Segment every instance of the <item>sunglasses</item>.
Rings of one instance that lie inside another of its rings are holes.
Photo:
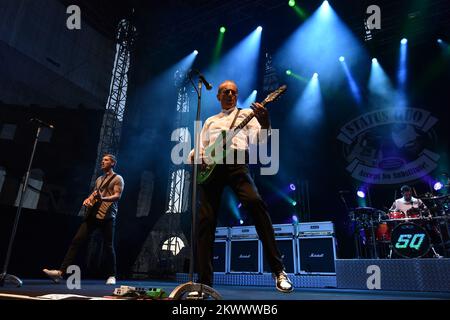
[[[234,96],[238,95],[237,94],[237,92],[231,89],[225,89],[221,91],[221,94],[229,95],[230,93]]]

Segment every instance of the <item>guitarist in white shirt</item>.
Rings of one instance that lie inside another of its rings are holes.
[[[265,255],[268,259],[275,280],[276,288],[282,292],[289,292],[293,291],[293,286],[285,271],[281,256],[276,243],[272,223],[265,203],[262,199],[249,173],[248,164],[237,162],[230,163],[223,161],[227,164],[217,164],[211,176],[206,183],[199,185],[199,194],[200,202],[198,226],[197,253],[199,276],[199,282],[211,287],[213,275],[212,255],[218,211],[223,190],[226,185],[230,186],[244,207],[249,211],[253,218],[257,232],[263,244]],[[261,103],[253,103],[250,110],[239,110],[236,106],[237,102],[238,88],[234,81],[227,80],[220,84],[218,91],[217,98],[220,102],[222,109],[220,113],[207,119],[200,134],[201,143],[199,154],[203,157],[207,147],[214,143],[217,138],[221,139],[220,133],[224,130],[228,131],[233,127],[238,126],[240,122],[254,112],[255,118],[251,119],[239,133],[232,138],[231,148],[238,159],[237,154],[244,154],[248,160],[248,142],[257,143],[261,129],[270,130],[270,118],[267,110]],[[193,164],[194,154],[192,150],[189,156]]]
[[[113,169],[117,163],[116,157],[111,154],[107,154],[102,157],[101,167],[104,174],[97,178],[95,185],[94,192],[82,202],[86,209],[86,215],[84,220],[73,239],[71,244],[59,269],[55,270],[43,269],[43,272],[55,282],[59,282],[63,277],[66,272],[67,267],[72,264],[80,247],[96,229],[100,229],[103,236],[107,257],[106,265],[108,278],[106,284],[116,285],[116,260],[114,246],[115,219],[118,211],[118,202],[124,189],[124,181],[122,177],[115,173]]]

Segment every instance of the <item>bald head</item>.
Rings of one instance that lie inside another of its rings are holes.
[[[218,94],[220,94],[222,90],[223,89],[228,87],[228,85],[233,85],[236,89],[237,91],[237,84],[232,80],[226,80],[224,81],[219,85],[218,90]]]

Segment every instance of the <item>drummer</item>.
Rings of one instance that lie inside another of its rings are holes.
[[[399,211],[405,213],[412,209],[427,210],[427,208],[423,202],[419,199],[412,197],[412,191],[410,186],[406,185],[405,185],[400,188],[403,197],[395,200],[392,205],[389,211],[393,212],[394,211]]]

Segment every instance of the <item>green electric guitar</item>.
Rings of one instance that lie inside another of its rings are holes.
[[[234,149],[225,147],[231,145],[231,140],[252,120],[255,115],[252,111],[242,122],[227,134],[227,130],[223,130],[214,143],[205,148],[204,155],[204,164],[200,168],[197,178],[198,184],[205,184],[212,175],[217,164],[218,163],[224,163],[227,156]],[[288,86],[284,85],[279,88],[268,95],[261,103],[263,106],[274,101],[286,91],[287,87]],[[221,150],[221,151],[216,154],[216,150]]]

